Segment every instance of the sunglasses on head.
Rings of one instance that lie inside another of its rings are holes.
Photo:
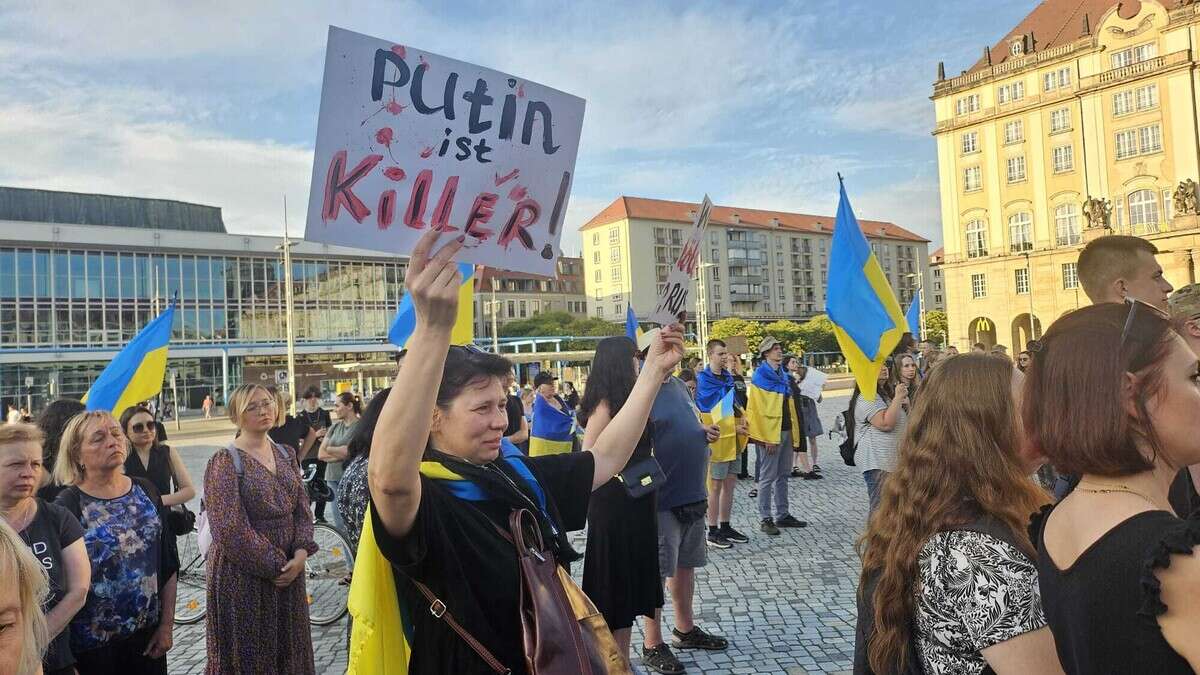
[[[1164,319],[1169,320],[1169,314],[1158,307],[1127,295],[1124,301],[1129,307],[1128,312],[1121,335],[1119,346],[1123,348],[1128,338],[1139,308],[1143,308],[1155,314]]]
[[[155,424],[152,422],[147,422],[145,423],[135,423],[130,426],[130,430],[135,433],[151,432],[156,430]]]

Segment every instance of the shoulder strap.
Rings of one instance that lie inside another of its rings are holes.
[[[243,475],[244,471],[242,459],[239,450],[231,443],[226,449],[231,458],[236,474],[240,479]]]
[[[449,611],[445,603],[436,596],[428,586],[418,580],[408,577],[418,590],[430,603],[429,610],[432,616],[445,622],[494,672],[508,674],[511,670],[500,663],[492,653],[458,622]]]

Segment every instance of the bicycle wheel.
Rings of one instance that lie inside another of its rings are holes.
[[[335,623],[346,614],[349,588],[348,582],[353,566],[353,553],[345,536],[330,524],[318,523],[314,525],[314,538],[319,550],[306,560],[306,588],[311,624],[321,626]]]
[[[176,624],[187,625],[201,621],[206,616],[207,582],[205,559],[199,550],[197,534],[193,531],[177,539],[180,564],[177,580],[176,612],[174,620]]]

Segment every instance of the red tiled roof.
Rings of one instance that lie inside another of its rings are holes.
[[[1115,0],[1043,0],[1016,26],[991,48],[991,65],[982,56],[967,72],[972,73],[992,65],[999,65],[1010,59],[1023,57],[1010,55],[1010,42],[1014,37],[1032,34],[1033,42],[1031,46],[1027,44],[1028,53],[1032,54],[1073,42],[1083,35],[1084,16],[1087,15],[1091,30],[1094,34],[1102,16],[1115,5],[1122,4],[1121,17],[1128,18],[1135,16],[1140,7],[1140,0],[1126,0],[1122,2]]]
[[[834,217],[714,205],[710,217],[710,222],[728,226],[733,226],[751,229],[777,229],[793,231],[822,232],[832,232],[835,221]],[[700,204],[665,200],[621,196],[582,226],[581,231],[629,218],[691,223],[695,217],[690,213],[698,210]],[[867,237],[897,239],[919,242],[929,242],[925,238],[889,222],[858,219],[860,226]],[[777,226],[771,223],[772,219],[777,220]]]
[[[944,260],[944,247],[940,247],[930,255],[930,264],[941,264]]]

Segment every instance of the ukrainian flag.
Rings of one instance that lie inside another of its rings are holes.
[[[643,332],[638,323],[632,304],[628,304],[625,325],[625,332],[628,337],[636,343],[638,338]]]
[[[727,372],[722,373],[723,377],[716,376],[708,367],[697,373],[697,388],[696,403],[698,408],[705,412],[700,412],[703,424],[716,424],[720,430],[720,438],[710,444],[711,453],[710,462],[727,462],[736,458],[738,450],[738,443],[734,405],[734,389],[732,376]]]
[[[470,343],[474,340],[474,313],[473,296],[475,276],[474,266],[469,263],[458,263],[461,280],[458,303],[458,312],[451,336],[451,345],[462,345]],[[410,296],[406,293],[402,298],[397,315],[389,331],[389,342],[402,349],[416,328],[416,313]]]
[[[905,318],[880,265],[861,230],[843,187],[840,183],[840,196],[829,262],[826,312],[834,325],[836,338],[864,399],[875,400],[878,374],[886,359],[908,328]]]
[[[749,428],[749,437],[761,442],[772,445],[780,443],[785,399],[787,403],[787,412],[791,420],[791,429],[795,432],[802,429],[790,386],[789,376],[785,371],[775,369],[764,359],[757,368],[747,388],[748,397],[746,415]]]
[[[532,426],[530,431],[529,448],[529,456],[533,457],[571,452],[573,445],[572,427],[574,419],[569,411],[558,409],[551,405],[539,394],[535,394]]]
[[[906,313],[906,320],[911,334],[919,338],[923,338],[920,328],[920,297],[916,295]]]
[[[175,313],[175,306],[173,302],[166,310],[143,328],[116,356],[101,373],[82,400],[89,411],[101,411],[118,412],[157,395],[162,389],[168,354],[168,345]]]

